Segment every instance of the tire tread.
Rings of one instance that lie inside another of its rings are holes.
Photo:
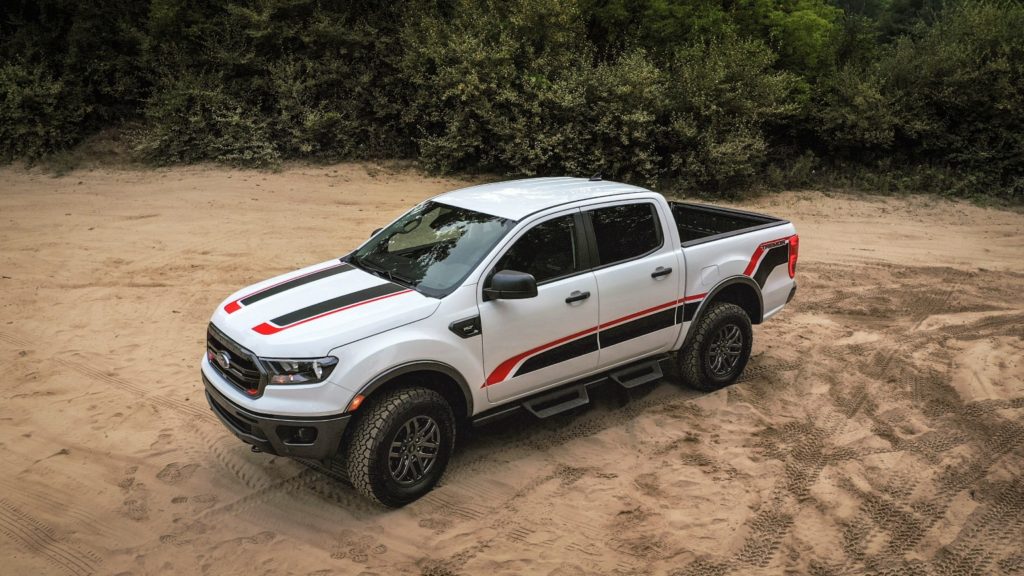
[[[348,480],[360,494],[380,504],[393,507],[402,505],[407,502],[395,500],[381,490],[386,479],[380,477],[374,461],[374,454],[382,435],[390,429],[401,412],[410,405],[437,403],[442,405],[450,412],[450,408],[442,396],[435,391],[420,387],[404,387],[386,392],[378,398],[372,398],[356,425],[347,447],[347,456]],[[454,438],[448,438],[449,442],[453,443]]]
[[[744,319],[749,330],[750,323],[749,318],[744,310],[735,304],[724,302],[713,302],[700,318],[693,328],[694,336],[687,347],[680,351],[678,355],[678,362],[681,375],[684,382],[687,386],[702,391],[709,392],[717,390],[732,382],[719,383],[713,381],[706,377],[702,369],[702,351],[705,340],[710,336],[711,328],[719,319],[732,315],[738,315]],[[742,375],[742,368],[736,376]],[[747,359],[743,359],[744,367]]]

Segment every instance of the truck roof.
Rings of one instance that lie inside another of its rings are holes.
[[[631,185],[609,181],[567,177],[553,177],[551,178],[534,178],[491,183],[461,189],[436,196],[433,200],[461,208],[473,210],[509,219],[518,220],[535,212],[560,205],[580,200],[638,192],[649,192],[645,189]]]

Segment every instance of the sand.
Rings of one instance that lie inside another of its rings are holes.
[[[0,574],[534,574],[566,576],[584,574],[1021,574],[1024,562],[1024,215],[925,197],[887,198],[789,192],[739,204],[794,220],[802,237],[798,297],[781,315],[756,329],[753,356],[741,383],[707,395],[684,389],[672,378],[624,396],[609,389],[589,409],[543,421],[521,418],[483,429],[463,442],[439,488],[401,511],[376,508],[339,482],[290,460],[251,453],[211,415],[203,398],[198,368],[208,316],[219,301],[239,286],[345,253],[373,230],[425,196],[466,184],[378,166],[291,167],[276,174],[202,167],[144,171],[84,170],[59,178],[14,167],[0,171]]]

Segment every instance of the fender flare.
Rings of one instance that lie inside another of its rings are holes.
[[[451,366],[442,362],[430,360],[420,360],[400,364],[387,369],[373,378],[356,392],[356,395],[362,395],[368,397],[385,384],[405,374],[421,371],[429,371],[443,374],[455,381],[462,393],[466,404],[466,417],[473,414],[474,405],[472,393],[466,380],[458,370]]]
[[[744,275],[737,275],[726,278],[714,286],[711,290],[707,292],[705,297],[701,302],[691,321],[691,327],[701,319],[707,308],[717,294],[724,289],[730,286],[738,284],[744,284],[753,288],[757,296],[760,313],[759,318],[751,318],[751,323],[756,324],[761,323],[763,319],[764,309],[763,297],[761,288],[751,277]],[[680,349],[684,348],[688,346],[693,337],[693,330],[688,330]]]

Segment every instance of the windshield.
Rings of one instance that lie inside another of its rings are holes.
[[[442,297],[454,290],[478,264],[501,238],[513,227],[515,221],[429,201],[412,210],[374,236],[350,257],[352,264],[398,283],[413,287],[427,296]]]

